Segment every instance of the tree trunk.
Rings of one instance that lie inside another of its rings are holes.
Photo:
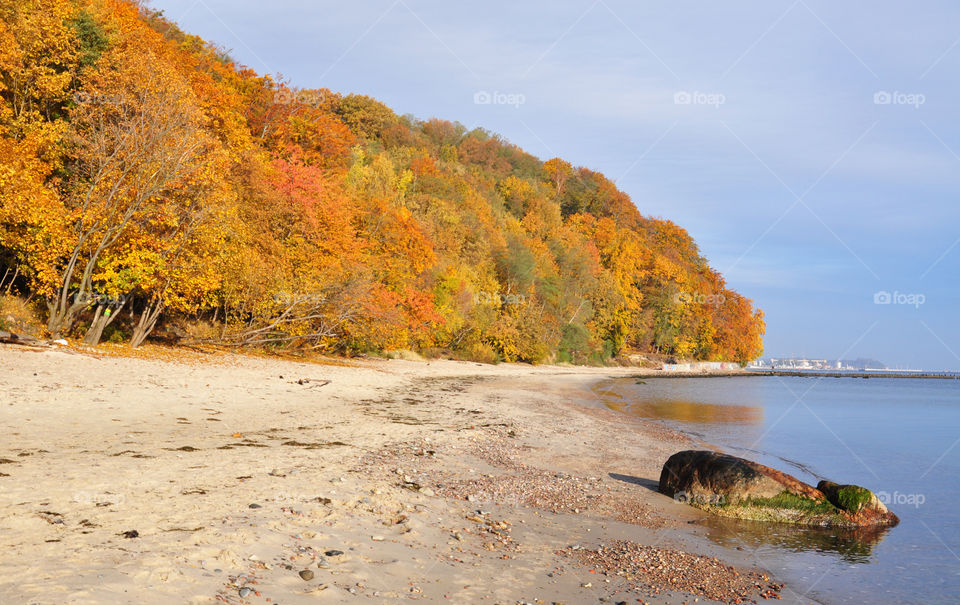
[[[48,307],[50,311],[48,320],[47,329],[52,338],[56,339],[61,337],[73,327],[77,314],[82,310],[89,306],[89,296],[82,292],[78,291],[71,300],[68,295],[65,304],[59,296],[53,303],[48,302]]]
[[[163,302],[158,300],[149,302],[141,314],[138,322],[134,329],[132,338],[130,343],[132,348],[136,348],[142,345],[154,328],[163,309]]]
[[[10,295],[14,283],[18,277],[20,268],[19,265],[15,268],[13,275],[10,279],[9,283],[6,284],[5,294]],[[9,275],[10,269],[8,268],[5,273],[2,279],[0,279],[0,289],[2,289],[6,280]]]
[[[105,329],[108,326],[115,320],[125,303],[124,300],[114,311],[107,305],[102,304],[98,305],[93,321],[83,339],[84,344],[95,346],[99,344]]]

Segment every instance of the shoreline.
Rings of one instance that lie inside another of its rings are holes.
[[[230,355],[168,361],[0,347],[7,405],[0,407],[0,428],[7,434],[0,469],[5,576],[0,589],[12,602],[263,603],[335,602],[356,596],[371,602],[535,602],[594,603],[601,599],[664,603],[734,601],[746,585],[769,575],[750,555],[710,543],[700,522],[706,514],[658,495],[655,484],[665,458],[694,442],[663,425],[584,405],[604,379],[637,376],[637,368],[483,365],[466,362],[349,361],[324,364]],[[672,578],[631,564],[640,558],[672,570]]]

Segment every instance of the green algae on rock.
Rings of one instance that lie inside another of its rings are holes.
[[[822,480],[816,489],[788,474],[752,461],[711,451],[686,450],[675,454],[664,464],[660,479],[659,491],[678,500],[720,516],[744,519],[827,527],[840,527],[889,526],[896,525],[899,521],[870,490],[859,486],[842,485]]]

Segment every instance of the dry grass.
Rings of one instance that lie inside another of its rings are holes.
[[[44,323],[40,320],[35,308],[25,299],[12,295],[0,294],[0,330],[9,331],[24,336],[39,338],[45,333]]]

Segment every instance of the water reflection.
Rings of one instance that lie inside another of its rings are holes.
[[[743,546],[744,548],[755,549],[765,544],[797,552],[807,552],[812,551],[837,555],[845,561],[851,563],[861,564],[870,562],[876,545],[884,539],[890,529],[885,527],[872,527],[852,529],[818,528],[711,517],[704,520],[703,524],[709,528],[708,537],[717,544],[729,547]]]
[[[786,464],[811,477],[820,478],[815,470],[800,462],[750,447],[746,448],[734,444],[758,444],[756,435],[765,425],[765,409],[761,399],[748,389],[757,383],[750,383],[738,390],[719,390],[714,387],[715,382],[699,382],[691,383],[652,381],[641,384],[616,378],[594,388],[597,399],[610,409],[631,415],[677,423],[679,429],[688,434],[699,435],[694,429],[706,430],[710,435],[700,435],[713,442],[724,443],[726,448],[736,454],[779,467]],[[870,562],[876,545],[885,538],[889,528],[830,529],[714,517],[704,520],[712,541],[725,546],[755,550],[766,545],[798,553],[818,552],[835,556],[847,562],[860,564]],[[745,401],[757,401],[758,405],[741,405]]]
[[[626,397],[609,384],[595,389],[594,392],[606,407],[615,411],[642,417],[696,424],[725,423],[733,423],[745,425],[762,425],[764,421],[764,408],[757,406],[729,405],[658,396],[645,396],[636,392],[631,393]]]

